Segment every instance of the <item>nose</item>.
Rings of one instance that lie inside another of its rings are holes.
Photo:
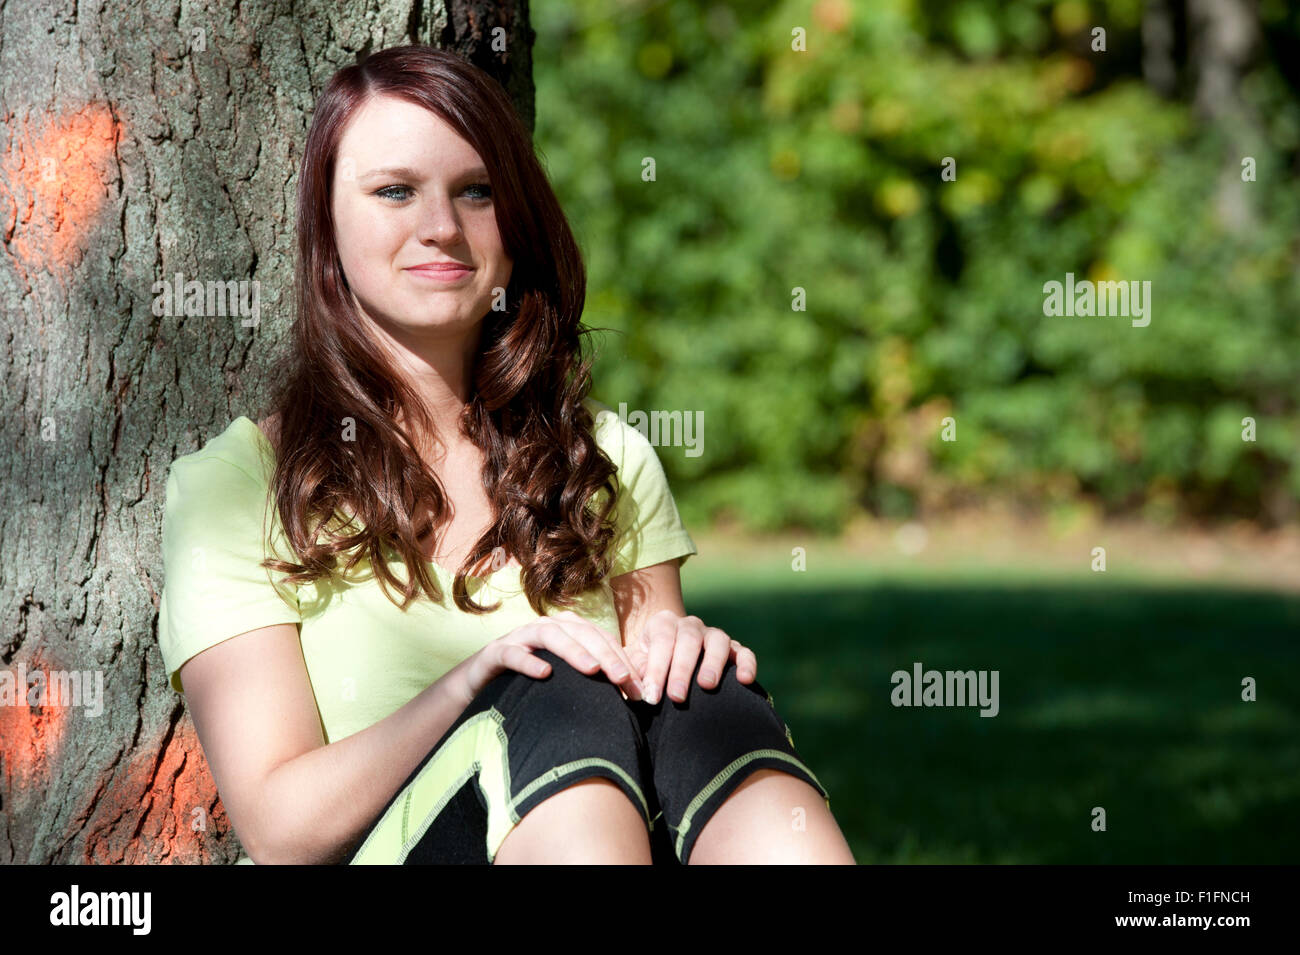
[[[463,238],[462,231],[453,201],[446,196],[434,195],[427,199],[422,206],[418,226],[418,237],[421,242],[432,242],[442,246],[458,244]]]

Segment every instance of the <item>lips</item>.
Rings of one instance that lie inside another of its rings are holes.
[[[412,270],[439,271],[449,271],[472,270],[472,267],[453,261],[445,262],[430,262],[411,267],[408,267]]]
[[[473,268],[457,263],[440,263],[429,263],[407,268],[406,271],[420,277],[442,282],[454,282],[471,274]]]

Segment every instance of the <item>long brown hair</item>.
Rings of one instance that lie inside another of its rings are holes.
[[[297,197],[296,317],[279,374],[270,410],[279,414],[272,492],[284,532],[300,562],[268,560],[261,566],[288,573],[283,582],[301,585],[338,572],[339,556],[349,551],[342,575],[367,558],[386,597],[399,590],[403,610],[421,590],[437,603],[443,599],[417,542],[451,517],[447,496],[400,422],[433,436],[436,428],[418,395],[389,362],[355,310],[335,243],[330,191],[341,133],[356,110],[377,93],[403,98],[434,112],[477,150],[488,171],[503,248],[514,262],[504,310],[486,313],[459,431],[486,454],[482,479],[494,521],[455,574],[454,604],[465,613],[493,612],[469,599],[465,581],[477,564],[490,556],[514,555],[529,602],[539,615],[547,613],[542,601],[564,608],[603,579],[610,571],[616,468],[594,442],[592,416],[583,403],[590,387],[590,361],[581,355],[582,336],[594,331],[580,323],[587,282],[580,250],[514,106],[496,80],[455,54],[424,45],[388,48],[334,74],[317,104],[302,158]],[[401,583],[386,565],[390,549],[405,563],[407,580]],[[355,440],[344,440],[344,419],[352,419]]]

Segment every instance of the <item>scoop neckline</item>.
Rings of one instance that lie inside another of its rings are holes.
[[[255,432],[261,443],[271,454],[274,461],[274,447],[267,436],[253,420],[245,415],[240,415],[234,420],[238,422],[243,421]],[[474,575],[469,575],[467,579],[487,582],[494,579],[506,570],[521,570],[522,568],[507,564],[486,576]],[[456,574],[435,561],[426,559],[424,563],[435,571],[443,578],[450,581],[454,581]]]

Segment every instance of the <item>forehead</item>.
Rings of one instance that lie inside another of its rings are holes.
[[[478,152],[440,117],[424,107],[398,97],[380,94],[372,97],[357,109],[343,130],[339,146],[340,158],[349,157],[355,161],[359,173],[369,164],[402,165],[470,165],[479,162]]]

